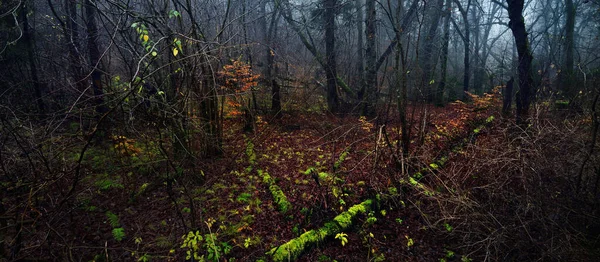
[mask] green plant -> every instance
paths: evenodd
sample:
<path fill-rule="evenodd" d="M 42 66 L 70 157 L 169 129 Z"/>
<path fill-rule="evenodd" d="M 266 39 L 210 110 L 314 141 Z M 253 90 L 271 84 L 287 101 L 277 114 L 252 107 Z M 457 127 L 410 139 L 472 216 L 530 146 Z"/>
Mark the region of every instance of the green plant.
<path fill-rule="evenodd" d="M 119 219 L 118 215 L 115 214 L 110 211 L 108 211 L 107 210 L 106 215 L 108 219 L 109 223 L 113 228 L 121 226 L 120 225 Z"/>
<path fill-rule="evenodd" d="M 299 212 L 305 216 L 309 215 L 310 211 L 311 210 L 306 207 L 304 207 L 300 210 L 301 211 Z"/>
<path fill-rule="evenodd" d="M 247 249 L 253 246 L 255 246 L 260 245 L 262 240 L 260 237 L 261 236 L 255 236 L 251 237 L 247 237 L 243 238 L 243 244 L 242 246 Z"/>
<path fill-rule="evenodd" d="M 251 194 L 244 192 L 245 193 L 241 193 L 236 199 L 237 202 L 244 203 L 248 203 L 250 199 L 252 196 Z"/>
<path fill-rule="evenodd" d="M 368 217 L 365 223 L 367 225 L 373 225 L 377 220 L 378 219 L 374 216 L 374 212 L 369 212 L 368 215 Z"/>
<path fill-rule="evenodd" d="M 142 255 L 137 261 L 140 262 L 147 262 L 151 261 L 151 256 L 147 254 Z"/>
<path fill-rule="evenodd" d="M 446 231 L 451 232 L 453 229 L 453 227 L 447 223 L 444 223 L 444 228 L 445 226 Z"/>
<path fill-rule="evenodd" d="M 186 260 L 190 260 L 193 256 L 194 260 L 203 260 L 205 256 L 201 256 L 197 253 L 200 251 L 200 243 L 202 242 L 203 238 L 199 231 L 195 232 L 191 231 L 187 233 L 189 234 L 183 236 L 184 241 L 181 247 L 187 249 L 186 252 Z"/>
<path fill-rule="evenodd" d="M 95 184 L 101 191 L 106 191 L 112 189 L 123 189 L 124 187 L 122 184 L 111 178 L 107 177 L 109 175 L 104 175 L 104 177 L 96 181 Z"/>
<path fill-rule="evenodd" d="M 343 162 L 347 157 L 349 153 L 348 151 L 344 151 L 339 157 L 337 161 L 335 162 L 333 167 L 334 172 L 338 170 Z"/>
<path fill-rule="evenodd" d="M 371 261 L 377 262 L 381 262 L 385 261 L 385 255 L 382 253 L 378 253 L 380 254 L 374 254 L 373 260 Z"/>
<path fill-rule="evenodd" d="M 336 233 L 335 239 L 339 239 L 341 241 L 341 245 L 344 246 L 348 242 L 347 235 L 347 234 L 342 232 L 337 234 Z"/>
<path fill-rule="evenodd" d="M 405 237 L 407 240 L 407 247 L 410 247 L 414 245 L 414 240 L 407 235 L 405 235 Z"/>
<path fill-rule="evenodd" d="M 192 259 L 202 261 L 206 260 L 204 254 L 200 254 L 202 249 L 206 250 L 206 259 L 210 261 L 220 261 L 223 256 L 229 254 L 233 247 L 226 242 L 218 242 L 216 233 L 211 232 L 211 227 L 216 221 L 210 218 L 205 222 L 209 230 L 209 233 L 202 236 L 199 231 L 191 231 L 182 237 L 183 243 L 180 248 L 186 249 L 186 260 Z"/>
<path fill-rule="evenodd" d="M 119 242 L 123 240 L 126 235 L 123 227 L 121 227 L 118 215 L 115 214 L 110 211 L 107 211 L 106 214 L 109 223 L 113 229 L 112 230 L 112 234 L 114 239 Z"/>
<path fill-rule="evenodd" d="M 125 236 L 125 233 L 124 228 L 120 227 L 116 228 L 113 228 L 112 233 L 113 236 L 115 240 L 119 241 L 118 242 L 122 241 Z"/>

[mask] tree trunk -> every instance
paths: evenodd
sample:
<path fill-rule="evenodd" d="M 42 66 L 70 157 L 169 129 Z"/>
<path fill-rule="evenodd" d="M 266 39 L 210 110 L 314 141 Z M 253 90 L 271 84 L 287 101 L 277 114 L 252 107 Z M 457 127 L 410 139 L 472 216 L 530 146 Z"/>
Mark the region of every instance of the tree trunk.
<path fill-rule="evenodd" d="M 576 13 L 574 5 L 573 0 L 565 0 L 565 11 L 566 15 L 565 32 L 565 58 L 564 71 L 561 75 L 562 88 L 569 97 L 573 97 L 576 92 L 575 92 L 573 83 L 574 79 L 573 73 L 574 61 L 574 35 L 575 19 Z"/>
<path fill-rule="evenodd" d="M 433 61 L 434 53 L 434 48 L 435 40 L 439 24 L 444 3 L 444 0 L 438 0 L 435 4 L 431 9 L 429 13 L 431 18 L 428 31 L 425 39 L 424 44 L 423 50 L 421 58 L 421 68 L 423 69 L 422 82 L 425 86 L 426 94 L 426 98 L 428 102 L 433 102 L 433 100 L 435 93 L 433 80 L 435 76 L 434 70 L 435 64 Z"/>
<path fill-rule="evenodd" d="M 481 51 L 481 42 L 486 41 L 485 39 L 481 39 L 480 21 L 480 17 L 477 13 L 477 8 L 473 8 L 471 11 L 471 23 L 475 24 L 473 25 L 473 39 L 474 43 L 473 58 L 473 63 L 472 65 L 474 69 L 473 82 L 473 92 L 478 95 L 482 94 L 482 88 L 484 75 L 485 73 L 480 53 Z"/>
<path fill-rule="evenodd" d="M 275 53 L 273 47 L 273 39 L 275 39 L 277 34 L 277 23 L 278 23 L 280 14 L 277 5 L 276 5 L 272 15 L 270 23 L 268 29 L 265 20 L 263 24 L 263 28 L 265 31 L 264 40 L 266 44 L 266 50 L 265 54 L 267 63 L 265 71 L 265 79 L 267 84 L 271 86 L 271 113 L 275 116 L 279 118 L 281 110 L 281 102 L 280 87 L 276 80 L 274 79 L 273 74 L 275 70 Z M 263 4 L 262 10 L 265 17 L 266 15 L 266 9 Z"/>
<path fill-rule="evenodd" d="M 464 47 L 464 63 L 463 86 L 463 99 L 467 99 L 467 92 L 469 91 L 470 69 L 470 28 L 468 16 L 469 9 L 471 4 L 471 0 L 468 1 L 466 8 L 463 8 L 461 4 L 456 0 L 457 4 L 462 16 L 464 24 L 464 33 L 463 37 Z"/>
<path fill-rule="evenodd" d="M 529 43 L 523 16 L 522 13 L 524 5 L 524 0 L 506 0 L 508 4 L 508 11 L 510 20 L 509 25 L 514 37 L 516 45 L 519 61 L 518 69 L 519 81 L 519 90 L 517 98 L 517 112 L 516 119 L 519 124 L 524 124 L 528 115 L 531 99 L 533 95 L 531 68 L 531 65 L 533 57 L 530 50 Z"/>
<path fill-rule="evenodd" d="M 88 51 L 90 59 L 90 65 L 92 69 L 91 75 L 92 87 L 94 94 L 94 98 L 97 114 L 101 115 L 107 112 L 107 108 L 103 104 L 103 89 L 101 80 L 103 75 L 102 70 L 100 70 L 101 63 L 100 62 L 101 55 L 98 44 L 98 31 L 96 23 L 96 7 L 91 0 L 85 0 L 86 14 L 86 18 L 87 20 L 86 25 L 88 33 L 87 41 Z"/>
<path fill-rule="evenodd" d="M 324 0 L 325 16 L 324 15 L 325 27 L 326 65 L 325 71 L 327 80 L 327 102 L 329 110 L 333 113 L 337 113 L 339 108 L 339 99 L 337 91 L 336 78 L 337 74 L 336 70 L 335 29 L 335 9 L 337 0 Z"/>
<path fill-rule="evenodd" d="M 72 75 L 74 79 L 76 86 L 79 92 L 84 92 L 86 83 L 83 79 L 82 72 L 82 65 L 79 52 L 80 48 L 79 32 L 77 22 L 77 11 L 76 7 L 77 3 L 76 0 L 66 0 L 68 15 L 66 24 L 67 28 L 67 32 L 69 51 L 69 58 L 71 65 Z"/>
<path fill-rule="evenodd" d="M 246 17 L 247 13 L 246 8 L 246 0 L 242 0 L 242 5 L 241 24 L 243 32 L 244 44 L 246 46 L 245 48 L 247 60 L 252 69 L 254 66 L 253 62 L 251 49 L 248 40 L 247 26 Z M 252 108 L 250 113 L 254 116 L 254 112 L 257 112 L 258 108 L 257 100 L 256 95 L 255 88 L 253 85 L 250 89 L 252 102 Z"/>
<path fill-rule="evenodd" d="M 400 93 L 398 96 L 398 109 L 400 117 L 401 129 L 401 141 L 400 139 L 401 146 L 396 147 L 400 150 L 405 160 L 409 157 L 410 143 L 410 129 L 407 117 L 407 108 L 408 100 L 407 89 L 406 64 L 407 66 L 406 59 L 401 41 L 396 41 L 396 45 L 395 70 L 397 74 L 397 83 Z M 402 13 L 402 0 L 399 0 L 396 12 L 397 21 L 396 22 L 396 27 L 400 28 L 402 26 L 399 18 Z M 396 39 L 400 39 L 401 30 L 396 30 Z"/>
<path fill-rule="evenodd" d="M 512 76 L 509 81 L 507 83 L 504 91 L 503 98 L 503 106 L 502 111 L 503 115 L 507 116 L 510 112 L 511 107 L 512 103 L 512 97 L 513 89 L 514 79 Z"/>
<path fill-rule="evenodd" d="M 447 77 L 447 66 L 449 46 L 450 32 L 450 22 L 451 12 L 449 11 L 452 7 L 452 0 L 446 0 L 446 10 L 444 13 L 445 18 L 444 19 L 444 31 L 442 51 L 441 58 L 442 59 L 441 64 L 441 79 L 438 86 L 437 96 L 437 100 L 436 104 L 440 106 L 444 104 L 444 94 L 446 85 Z"/>
<path fill-rule="evenodd" d="M 357 43 L 357 80 L 358 86 L 361 88 L 365 86 L 364 79 L 364 48 L 363 41 L 364 37 L 363 14 L 362 4 L 362 0 L 355 0 L 355 5 L 357 16 L 357 32 L 358 36 Z M 359 99 L 363 99 L 360 96 Z"/>
<path fill-rule="evenodd" d="M 363 115 L 373 115 L 375 112 L 375 98 L 377 90 L 377 71 L 375 67 L 376 60 L 375 45 L 375 23 L 376 17 L 375 0 L 366 0 L 366 17 L 365 24 L 366 48 L 365 52 L 366 66 L 365 86 L 363 87 L 364 93 L 364 97 L 362 98 L 363 106 Z"/>
<path fill-rule="evenodd" d="M 27 45 L 28 63 L 29 61 L 31 79 L 33 86 L 34 91 L 35 103 L 37 106 L 38 113 L 41 114 L 45 113 L 45 105 L 42 99 L 42 86 L 40 82 L 37 67 L 35 60 L 35 42 L 34 37 L 30 29 L 29 20 L 27 16 L 29 6 L 34 1 L 25 1 L 21 9 L 21 16 L 23 20 L 23 38 Z"/>
<path fill-rule="evenodd" d="M 272 105 L 271 110 L 273 114 L 274 115 L 278 117 L 280 116 L 281 106 L 280 87 L 276 80 L 272 78 L 271 82 L 272 92 Z"/>
<path fill-rule="evenodd" d="M 222 154 L 222 128 L 219 121 L 218 96 L 214 83 L 213 74 L 211 69 L 204 65 L 209 63 L 207 58 L 204 56 L 201 68 L 203 74 L 202 83 L 202 91 L 203 97 L 200 104 L 202 120 L 205 124 L 205 132 L 207 136 L 207 143 L 206 154 L 209 156 L 218 156 Z"/>

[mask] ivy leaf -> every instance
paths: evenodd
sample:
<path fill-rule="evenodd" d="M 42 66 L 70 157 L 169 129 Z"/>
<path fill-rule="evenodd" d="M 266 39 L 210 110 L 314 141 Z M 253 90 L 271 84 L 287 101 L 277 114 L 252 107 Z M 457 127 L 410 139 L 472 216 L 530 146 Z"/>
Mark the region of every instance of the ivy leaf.
<path fill-rule="evenodd" d="M 143 40 L 144 42 L 148 42 L 149 38 L 149 36 L 147 35 L 143 35 Z"/>
<path fill-rule="evenodd" d="M 158 56 L 157 55 L 157 52 L 155 51 L 154 51 L 150 54 L 154 57 Z"/>
<path fill-rule="evenodd" d="M 172 55 L 176 57 L 177 56 L 179 52 L 177 48 L 173 48 L 172 53 L 174 54 Z"/>

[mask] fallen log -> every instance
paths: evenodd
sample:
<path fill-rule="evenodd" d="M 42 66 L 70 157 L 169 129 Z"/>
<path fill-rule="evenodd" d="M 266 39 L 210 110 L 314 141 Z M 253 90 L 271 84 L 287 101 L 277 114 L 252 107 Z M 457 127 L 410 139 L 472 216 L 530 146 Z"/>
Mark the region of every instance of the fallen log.
<path fill-rule="evenodd" d="M 337 234 L 342 232 L 351 226 L 354 219 L 358 214 L 364 214 L 369 212 L 373 209 L 374 200 L 368 199 L 361 203 L 351 207 L 346 211 L 335 217 L 332 221 L 325 223 L 323 227 L 305 232 L 300 236 L 289 241 L 278 247 L 272 249 L 266 254 L 271 256 L 273 261 L 294 261 L 309 248 L 323 242 L 328 238 L 333 237 Z"/>

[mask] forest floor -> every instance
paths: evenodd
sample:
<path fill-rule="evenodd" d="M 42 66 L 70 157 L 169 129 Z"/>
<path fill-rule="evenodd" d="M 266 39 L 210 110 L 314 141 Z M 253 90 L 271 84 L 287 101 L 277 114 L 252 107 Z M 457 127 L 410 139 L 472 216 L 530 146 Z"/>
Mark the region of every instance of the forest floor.
<path fill-rule="evenodd" d="M 91 150 L 86 160 L 86 175 L 78 187 L 71 207 L 48 213 L 44 211 L 65 193 L 50 193 L 38 199 L 42 204 L 33 204 L 21 217 L 23 233 L 9 232 L 24 238 L 19 257 L 56 260 L 137 261 L 180 261 L 191 258 L 224 261 L 271 261 L 278 247 L 295 238 L 307 238 L 304 233 L 322 228 L 337 216 L 368 199 L 376 202 L 370 209 L 351 218 L 352 225 L 340 232 L 332 231 L 325 239 L 288 254 L 289 258 L 299 256 L 300 261 L 467 261 L 494 260 L 525 261 L 533 260 L 590 261 L 598 257 L 597 201 L 576 201 L 572 180 L 561 171 L 574 170 L 580 164 L 561 155 L 578 150 L 575 141 L 586 140 L 585 117 L 556 121 L 538 118 L 532 124 L 536 129 L 525 131 L 499 114 L 497 98 L 490 95 L 475 98 L 473 103 L 456 102 L 444 107 L 424 106 L 408 108 L 414 120 L 411 130 L 411 154 L 405 159 L 397 147 L 400 135 L 398 119 L 392 113 L 388 119 L 371 119 L 353 116 L 338 117 L 323 113 L 287 113 L 278 119 L 258 118 L 255 133 L 242 135 L 242 122 L 237 118 L 228 118 L 224 124 L 224 155 L 219 158 L 200 160 L 188 168 L 170 167 L 171 163 L 160 158 L 159 140 L 148 138 L 129 139 L 117 136 L 113 147 Z M 26 199 L 4 197 L 3 205 L 10 206 Z M 571 129 L 556 127 L 556 122 Z"/>

